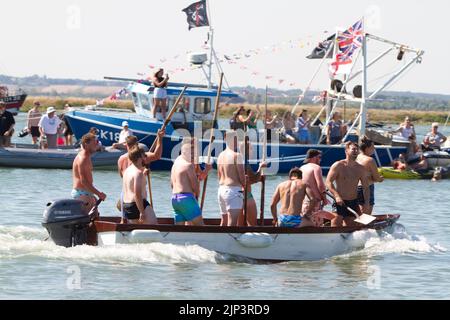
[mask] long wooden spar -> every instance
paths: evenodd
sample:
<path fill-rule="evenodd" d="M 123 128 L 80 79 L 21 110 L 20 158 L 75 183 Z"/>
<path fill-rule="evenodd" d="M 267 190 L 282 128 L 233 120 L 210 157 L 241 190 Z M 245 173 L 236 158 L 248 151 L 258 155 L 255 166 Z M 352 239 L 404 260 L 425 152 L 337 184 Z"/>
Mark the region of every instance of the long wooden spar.
<path fill-rule="evenodd" d="M 217 122 L 218 115 L 219 111 L 220 98 L 221 96 L 222 86 L 224 74 L 222 73 L 221 72 L 220 79 L 217 94 L 215 106 L 213 124 L 213 128 L 211 128 L 210 140 L 209 142 L 207 160 L 207 164 L 210 164 L 211 160 L 212 147 L 214 139 L 214 126 Z M 203 185 L 203 187 L 201 199 L 201 203 L 200 207 L 203 212 L 205 198 L 206 196 L 206 192 L 208 176 L 206 176 Z"/>
<path fill-rule="evenodd" d="M 160 130 L 165 130 L 168 125 L 170 122 L 172 117 L 176 111 L 180 102 L 183 97 L 186 90 L 187 90 L 187 86 L 184 86 L 184 87 L 177 99 L 175 103 L 164 122 Z M 150 202 L 150 203 L 153 209 L 154 208 L 152 194 L 151 179 L 151 175 L 150 170 L 148 170 L 147 177 Z M 152 145 L 149 150 L 150 152 L 154 152 L 156 148 L 158 139 L 158 137 L 156 137 Z"/>
<path fill-rule="evenodd" d="M 265 107 L 264 122 L 264 130 L 263 151 L 263 157 L 262 161 L 266 163 L 267 153 L 267 123 L 268 101 L 268 88 L 266 85 L 265 100 Z M 265 198 L 265 184 L 266 178 L 264 174 L 264 167 L 261 172 L 261 193 L 260 214 L 260 225 L 264 227 L 264 218 Z"/>

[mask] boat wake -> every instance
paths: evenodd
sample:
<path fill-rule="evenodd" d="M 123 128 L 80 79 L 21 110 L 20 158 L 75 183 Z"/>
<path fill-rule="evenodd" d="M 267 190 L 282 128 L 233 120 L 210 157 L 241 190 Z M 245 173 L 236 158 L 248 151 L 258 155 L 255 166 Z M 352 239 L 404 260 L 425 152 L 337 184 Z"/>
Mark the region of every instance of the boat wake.
<path fill-rule="evenodd" d="M 356 232 L 350 236 L 348 240 L 353 248 L 362 248 L 358 251 L 354 251 L 346 256 L 362 255 L 375 256 L 390 254 L 405 254 L 428 253 L 442 253 L 447 251 L 447 249 L 438 243 L 432 244 L 423 236 L 413 235 L 409 235 L 403 225 L 399 224 L 395 224 L 389 232 L 381 232 L 381 234 L 374 230 L 369 230 Z"/>
<path fill-rule="evenodd" d="M 215 264 L 222 263 L 229 260 L 221 255 L 194 245 L 180 246 L 159 243 L 147 244 L 117 245 L 113 247 L 103 247 L 81 246 L 70 248 L 66 248 L 57 246 L 50 240 L 45 240 L 48 236 L 45 230 L 20 226 L 0 226 L 0 259 L 19 259 L 25 257 L 32 257 L 59 260 L 73 260 L 79 262 L 93 263 L 91 262 L 129 265 L 147 263 L 161 263 L 165 264 L 184 263 L 210 263 Z"/>

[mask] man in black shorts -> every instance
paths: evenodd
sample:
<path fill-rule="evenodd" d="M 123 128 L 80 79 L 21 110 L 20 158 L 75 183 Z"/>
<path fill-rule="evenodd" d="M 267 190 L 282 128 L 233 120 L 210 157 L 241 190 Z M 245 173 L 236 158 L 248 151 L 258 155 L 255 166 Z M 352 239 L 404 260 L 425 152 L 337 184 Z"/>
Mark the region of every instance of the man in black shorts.
<path fill-rule="evenodd" d="M 346 155 L 346 159 L 335 163 L 331 168 L 327 178 L 326 185 L 329 190 L 335 197 L 335 202 L 333 206 L 334 212 L 338 213 L 338 218 L 333 221 L 333 227 L 341 227 L 344 223 L 346 227 L 355 225 L 355 215 L 350 212 L 347 207 L 352 209 L 360 215 L 360 211 L 358 197 L 358 185 L 361 181 L 365 201 L 363 205 L 363 212 L 369 212 L 369 202 L 370 198 L 369 181 L 366 169 L 356 161 L 359 154 L 359 148 L 357 144 L 353 142 L 347 142 L 345 151 Z"/>
<path fill-rule="evenodd" d="M 6 106 L 3 101 L 0 101 L 0 147 L 9 147 L 11 142 L 11 138 L 14 132 L 14 128 L 15 122 L 14 118 L 12 114 L 6 110 Z"/>

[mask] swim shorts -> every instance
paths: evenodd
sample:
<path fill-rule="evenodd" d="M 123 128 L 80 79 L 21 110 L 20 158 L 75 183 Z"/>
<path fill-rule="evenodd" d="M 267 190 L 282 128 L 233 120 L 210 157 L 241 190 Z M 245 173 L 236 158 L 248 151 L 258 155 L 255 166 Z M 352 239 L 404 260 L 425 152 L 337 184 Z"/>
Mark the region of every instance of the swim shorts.
<path fill-rule="evenodd" d="M 80 189 L 73 189 L 71 193 L 72 198 L 75 199 L 79 199 L 81 196 L 94 197 L 94 194 L 84 190 Z"/>
<path fill-rule="evenodd" d="M 135 202 L 131 203 L 123 203 L 123 209 L 124 217 L 129 220 L 138 220 L 140 217 L 140 213 L 138 208 Z M 149 202 L 145 199 L 143 199 L 143 202 L 144 210 L 148 207 L 150 206 Z"/>
<path fill-rule="evenodd" d="M 202 213 L 197 201 L 193 194 L 189 193 L 180 193 L 172 195 L 172 205 L 174 212 L 175 219 L 175 223 L 185 222 L 189 222 L 194 220 L 199 217 Z"/>
<path fill-rule="evenodd" d="M 279 218 L 279 225 L 280 227 L 291 228 L 295 228 L 300 227 L 300 226 L 302 222 L 302 217 L 300 216 L 284 215 L 280 215 Z"/>
<path fill-rule="evenodd" d="M 225 186 L 220 186 L 218 192 L 218 200 L 222 214 L 224 214 L 231 210 L 241 210 L 243 207 L 243 201 L 244 195 L 241 187 L 237 187 L 235 186 L 231 187 Z"/>
<path fill-rule="evenodd" d="M 365 203 L 364 195 L 362 186 L 358 186 L 358 199 L 359 205 L 364 205 Z M 374 194 L 375 190 L 375 186 L 374 184 L 370 186 L 370 197 L 369 202 L 370 206 L 374 206 L 375 204 L 375 196 Z"/>
<path fill-rule="evenodd" d="M 345 206 L 339 206 L 335 201 L 333 204 L 333 212 L 337 213 L 340 216 L 344 218 L 356 218 L 354 214 L 349 211 L 348 211 L 346 207 L 352 208 L 355 212 L 359 213 L 360 212 L 358 199 L 354 199 L 356 200 L 344 200 Z"/>
<path fill-rule="evenodd" d="M 154 93 L 154 94 L 153 98 L 160 99 L 166 99 L 167 97 L 167 90 L 163 88 L 155 88 Z"/>

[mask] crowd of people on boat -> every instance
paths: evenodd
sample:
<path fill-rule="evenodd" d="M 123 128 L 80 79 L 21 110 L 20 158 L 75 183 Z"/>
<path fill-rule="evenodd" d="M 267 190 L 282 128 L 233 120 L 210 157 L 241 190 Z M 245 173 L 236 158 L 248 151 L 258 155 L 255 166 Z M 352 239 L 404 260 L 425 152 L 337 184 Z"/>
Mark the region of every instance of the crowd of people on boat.
<path fill-rule="evenodd" d="M 334 112 L 324 131 L 324 136 L 320 138 L 320 133 L 323 125 L 321 121 L 317 120 L 313 123 L 314 120 L 308 115 L 308 110 L 304 109 L 297 115 L 290 112 L 286 112 L 281 116 L 268 110 L 266 117 L 263 117 L 259 105 L 256 105 L 256 112 L 250 109 L 246 110 L 244 106 L 240 106 L 233 114 L 230 120 L 230 128 L 233 130 L 240 130 L 245 131 L 249 129 L 257 129 L 257 124 L 258 120 L 262 120 L 267 129 L 267 136 L 270 142 L 274 131 L 278 133 L 279 141 L 290 144 L 319 144 L 336 145 L 341 143 L 345 137 L 352 122 L 346 123 L 342 120 L 342 116 L 340 112 Z M 314 126 L 318 127 L 321 130 L 312 132 Z"/>
<path fill-rule="evenodd" d="M 360 145 L 348 141 L 345 146 L 346 158 L 334 164 L 324 182 L 320 165 L 323 154 L 314 148 L 309 150 L 303 166 L 293 168 L 290 172 L 287 180 L 279 184 L 273 194 L 270 205 L 274 226 L 285 227 L 305 227 L 309 226 L 322 227 L 327 223 L 330 227 L 353 226 L 355 218 L 354 212 L 371 214 L 375 203 L 375 191 L 374 184 L 383 181 L 377 170 L 373 157 L 374 143 L 364 138 Z M 219 154 L 217 161 L 218 185 L 217 200 L 221 218 L 221 226 L 235 227 L 240 226 L 257 226 L 257 205 L 251 189 L 251 185 L 262 181 L 267 163 L 261 162 L 256 173 L 250 167 L 245 165 L 245 152 L 251 153 L 251 145 L 240 139 L 236 131 L 229 130 L 225 136 L 226 149 Z M 158 130 L 155 148 L 147 151 L 140 145 L 138 139 L 132 135 L 127 136 L 125 144 L 127 151 L 118 161 L 118 172 L 122 179 L 122 194 L 116 206 L 122 214 L 122 223 L 141 224 L 157 224 L 158 220 L 155 213 L 151 190 L 148 165 L 152 162 L 158 160 L 162 157 L 164 130 Z M 211 163 L 201 166 L 198 162 L 197 142 L 195 138 L 185 138 L 182 143 L 180 153 L 171 170 L 170 183 L 172 190 L 172 204 L 175 225 L 204 225 L 200 197 L 200 183 L 207 178 L 212 167 Z M 73 164 L 73 184 L 72 197 L 83 201 L 87 213 L 94 207 L 97 199 L 105 200 L 107 195 L 95 187 L 93 181 L 91 156 L 98 150 L 98 142 L 95 133 L 87 133 L 81 140 L 81 149 Z M 327 211 L 323 208 L 329 204 L 327 194 L 334 200 L 332 211 Z"/>

